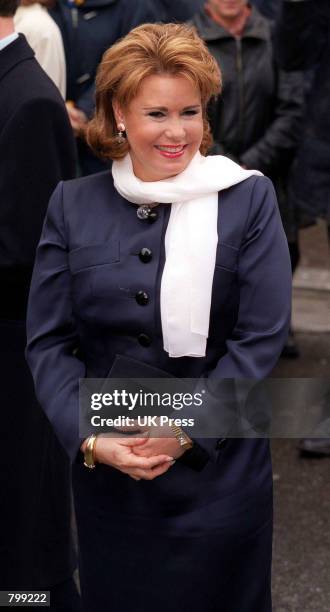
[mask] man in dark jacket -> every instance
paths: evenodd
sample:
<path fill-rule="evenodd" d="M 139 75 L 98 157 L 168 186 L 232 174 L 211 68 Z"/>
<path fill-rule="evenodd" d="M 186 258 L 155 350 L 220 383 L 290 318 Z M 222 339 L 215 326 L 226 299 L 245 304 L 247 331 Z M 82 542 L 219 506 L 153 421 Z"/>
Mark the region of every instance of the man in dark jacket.
<path fill-rule="evenodd" d="M 330 64 L 330 4 L 328 0 L 285 0 L 277 23 L 277 51 L 280 64 L 287 70 L 310 70 L 310 85 L 307 97 L 306 114 L 298 154 L 291 172 L 290 188 L 291 196 L 298 211 L 301 225 L 310 225 L 319 217 L 324 217 L 330 225 Z"/>
<path fill-rule="evenodd" d="M 277 178 L 279 172 L 291 158 L 298 139 L 298 131 L 302 115 L 302 79 L 301 74 L 280 71 L 276 64 L 273 51 L 271 28 L 270 24 L 255 8 L 249 9 L 246 0 L 237 0 L 237 5 L 246 9 L 244 24 L 240 31 L 229 30 L 236 17 L 225 19 L 221 7 L 223 0 L 211 0 L 204 10 L 194 16 L 192 22 L 221 67 L 224 82 L 222 94 L 210 110 L 213 134 L 216 144 L 214 152 L 227 155 L 248 168 L 257 168 L 272 178 Z M 215 11 L 220 7 L 220 13 Z"/>
<path fill-rule="evenodd" d="M 86 0 L 82 2 L 78 0 L 58 0 L 50 12 L 60 28 L 64 44 L 67 67 L 67 105 L 72 127 L 78 139 L 77 141 L 81 174 L 89 174 L 105 169 L 106 165 L 92 155 L 83 140 L 79 138 L 79 134 L 94 111 L 94 96 L 95 88 L 94 84 L 97 68 L 105 51 L 117 40 L 125 35 L 133 28 L 142 23 L 157 21 L 157 13 L 154 8 L 151 0 L 94 0 Z"/>
<path fill-rule="evenodd" d="M 210 109 L 210 115 L 212 130 L 215 141 L 214 153 L 227 155 L 246 168 L 258 169 L 271 178 L 275 184 L 280 205 L 282 218 L 289 244 L 293 271 L 298 262 L 297 234 L 292 210 L 287 206 L 286 191 L 286 176 L 297 144 L 303 110 L 303 74 L 298 72 L 290 73 L 280 70 L 275 60 L 273 48 L 271 23 L 244 0 L 235 0 L 229 4 L 222 0 L 210 0 L 202 11 L 195 15 L 192 21 L 219 64 L 223 75 L 223 92 Z M 286 356 L 294 357 L 299 354 L 291 333 L 285 352 Z"/>
<path fill-rule="evenodd" d="M 35 399 L 32 380 L 24 358 L 26 305 L 34 258 L 49 198 L 59 180 L 73 177 L 75 169 L 74 143 L 65 107 L 58 91 L 36 61 L 32 50 L 22 35 L 14 33 L 13 16 L 17 6 L 17 0 L 0 0 L 0 273 L 1 291 L 0 314 L 0 360 L 1 382 L 0 393 L 1 415 L 0 437 L 1 455 L 0 478 L 0 511 L 1 523 L 0 546 L 0 590 L 15 589 L 51 589 L 52 610 L 78 610 L 79 600 L 72 578 L 74 563 L 71 546 L 69 465 L 63 453 Z M 66 607 L 60 608 L 59 601 Z"/>
<path fill-rule="evenodd" d="M 306 80 L 309 84 L 309 89 L 306 95 L 306 114 L 298 152 L 290 174 L 289 187 L 289 196 L 296 211 L 301 227 L 313 224 L 318 217 L 324 217 L 328 225 L 328 236 L 330 237 L 330 71 L 330 0 L 284 0 L 277 24 L 276 37 L 278 60 L 285 70 L 306 70 Z M 306 438 L 300 441 L 299 448 L 305 456 L 330 456 L 330 438 Z M 322 406 L 323 417 L 328 418 L 330 398 L 329 387 Z"/>

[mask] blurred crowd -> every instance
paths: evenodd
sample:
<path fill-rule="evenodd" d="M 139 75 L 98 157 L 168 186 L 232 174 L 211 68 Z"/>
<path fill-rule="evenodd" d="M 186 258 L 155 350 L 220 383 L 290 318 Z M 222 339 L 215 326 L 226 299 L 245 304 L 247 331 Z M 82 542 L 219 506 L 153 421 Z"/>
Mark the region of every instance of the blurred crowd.
<path fill-rule="evenodd" d="M 276 187 L 284 226 L 287 234 L 294 272 L 299 259 L 298 229 L 313 223 L 320 216 L 329 219 L 329 194 L 327 182 L 327 148 L 329 88 L 325 60 L 329 45 L 329 10 L 325 1 L 302 0 L 216 0 L 123 0 L 42 0 L 38 3 L 32 0 L 23 0 L 15 15 L 15 29 L 24 33 L 39 62 L 58 87 L 65 101 L 76 142 L 78 157 L 77 171 L 83 175 L 105 169 L 105 164 L 91 155 L 83 137 L 84 126 L 94 113 L 94 84 L 97 68 L 103 53 L 112 43 L 140 23 L 158 21 L 191 21 L 218 61 L 222 71 L 224 84 L 222 94 L 209 111 L 215 143 L 213 153 L 227 155 L 245 167 L 258 169 L 272 178 Z"/>
<path fill-rule="evenodd" d="M 108 166 L 91 153 L 84 139 L 84 129 L 94 110 L 95 77 L 98 65 L 105 50 L 134 27 L 146 22 L 165 21 L 188 21 L 195 27 L 220 65 L 223 77 L 223 93 L 210 105 L 209 114 L 214 143 L 211 153 L 227 155 L 246 169 L 258 169 L 274 181 L 289 247 L 293 273 L 299 262 L 299 231 L 323 218 L 329 228 L 330 214 L 330 0 L 161 0 L 23 0 L 15 13 L 12 0 L 0 0 L 0 156 L 7 153 L 7 161 L 1 159 L 0 200 L 7 203 L 1 212 L 0 257 L 0 276 L 6 297 L 1 306 L 0 319 L 14 318 L 22 324 L 22 330 L 1 326 L 2 339 L 17 334 L 17 350 L 9 371 L 23 371 L 24 332 L 23 328 L 29 283 L 32 271 L 34 254 L 49 198 L 58 181 L 104 170 Z M 17 561 L 18 544 L 11 560 L 14 575 L 30 576 L 27 587 L 43 588 L 54 585 L 66 585 L 64 590 L 59 589 L 59 597 L 71 602 L 65 609 L 78 611 L 79 607 L 71 580 L 73 561 L 61 562 L 65 572 L 58 574 L 52 546 L 30 562 L 31 542 L 27 541 L 28 559 Z M 42 497 L 42 487 L 51 487 L 49 472 L 58 484 L 62 469 L 62 505 L 57 515 L 60 527 L 53 539 L 54 547 L 62 550 L 65 542 L 65 556 L 69 558 L 66 531 L 69 527 L 68 473 L 64 459 L 46 423 L 42 420 L 41 430 L 47 433 L 43 454 L 51 447 L 58 471 L 54 477 L 53 467 L 43 463 L 43 472 L 37 484 L 39 504 Z M 15 24 L 17 57 L 12 50 L 10 68 L 27 61 L 29 70 L 13 74 L 17 89 L 6 103 L 4 76 L 10 72 L 2 57 L 2 41 L 6 44 L 15 38 L 9 22 L 13 18 Z M 6 131 L 13 115 L 13 99 L 18 106 L 22 99 L 29 101 L 33 91 L 34 98 L 45 101 L 30 115 L 25 109 L 14 135 L 7 138 Z M 47 522 L 58 509 L 48 501 L 48 507 L 41 510 L 33 505 L 26 512 L 32 518 L 41 511 L 44 521 L 40 527 L 47 532 Z M 299 352 L 292 329 L 283 356 L 298 357 Z M 38 583 L 33 572 L 39 564 L 55 568 Z M 30 47 L 34 50 L 37 61 L 55 84 L 57 91 L 50 90 L 48 79 L 38 73 Z M 22 385 L 28 399 L 33 393 L 29 376 L 26 371 L 26 386 Z M 330 455 L 330 441 L 322 441 L 321 453 Z M 9 576 L 5 588 L 12 586 L 7 562 L 1 573 Z M 14 379 L 8 373 L 11 384 L 6 400 L 13 397 Z M 35 415 L 31 425 L 26 421 L 26 431 L 35 430 Z M 35 539 L 38 528 L 34 522 L 30 529 Z M 13 425 L 8 422 L 2 442 Z M 63 503 L 68 510 L 63 522 Z M 17 526 L 17 542 L 22 534 Z"/>

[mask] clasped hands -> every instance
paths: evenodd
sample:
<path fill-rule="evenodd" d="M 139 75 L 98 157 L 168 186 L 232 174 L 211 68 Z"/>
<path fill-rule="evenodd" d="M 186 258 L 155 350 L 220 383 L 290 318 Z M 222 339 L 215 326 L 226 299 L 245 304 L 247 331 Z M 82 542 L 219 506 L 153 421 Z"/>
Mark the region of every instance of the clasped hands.
<path fill-rule="evenodd" d="M 99 435 L 95 443 L 94 452 L 95 461 L 101 463 L 111 466 L 128 475 L 135 480 L 152 480 L 166 473 L 176 459 L 180 457 L 184 452 L 170 428 L 166 428 L 162 426 L 149 428 L 140 427 L 135 430 L 139 437 L 111 437 L 103 435 Z M 122 427 L 117 429 L 122 434 L 132 431 L 132 427 L 128 428 Z"/>

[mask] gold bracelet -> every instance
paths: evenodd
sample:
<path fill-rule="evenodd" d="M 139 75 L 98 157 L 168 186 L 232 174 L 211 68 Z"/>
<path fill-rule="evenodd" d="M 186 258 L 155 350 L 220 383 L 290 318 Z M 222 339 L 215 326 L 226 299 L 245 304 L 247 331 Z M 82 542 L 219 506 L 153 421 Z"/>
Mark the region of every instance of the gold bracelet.
<path fill-rule="evenodd" d="M 84 453 L 84 466 L 90 469 L 94 469 L 96 467 L 94 453 L 94 449 L 97 437 L 96 435 L 92 435 L 87 438 L 87 442 Z"/>

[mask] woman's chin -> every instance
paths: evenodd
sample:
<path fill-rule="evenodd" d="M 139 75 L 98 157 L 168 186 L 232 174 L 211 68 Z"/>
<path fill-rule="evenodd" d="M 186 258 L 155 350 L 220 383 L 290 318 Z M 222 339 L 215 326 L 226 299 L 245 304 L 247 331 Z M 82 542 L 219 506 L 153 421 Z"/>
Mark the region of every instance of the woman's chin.
<path fill-rule="evenodd" d="M 186 169 L 190 162 L 192 158 L 186 156 L 180 157 L 182 158 L 168 159 L 164 160 L 161 164 L 158 164 L 157 173 L 159 176 L 159 180 L 169 178 L 174 176 L 182 172 Z"/>
<path fill-rule="evenodd" d="M 192 157 L 190 154 L 185 153 L 183 156 L 175 158 L 161 158 L 157 157 L 156 159 L 150 160 L 150 163 L 136 163 L 134 157 L 132 157 L 134 174 L 144 182 L 155 182 L 161 180 L 165 180 L 179 174 L 185 170 L 191 161 Z"/>

